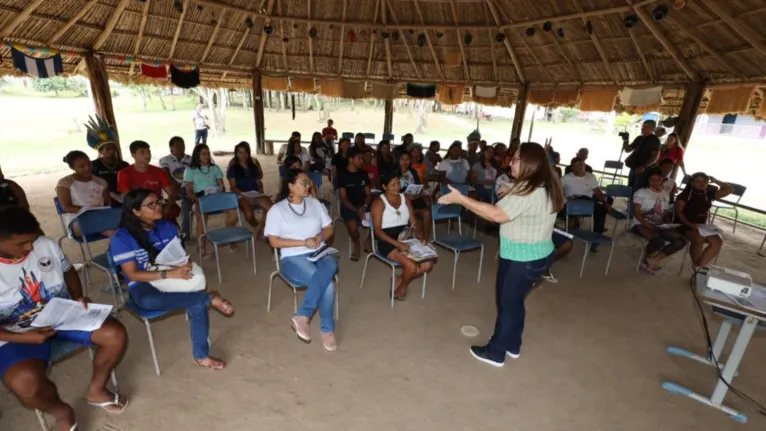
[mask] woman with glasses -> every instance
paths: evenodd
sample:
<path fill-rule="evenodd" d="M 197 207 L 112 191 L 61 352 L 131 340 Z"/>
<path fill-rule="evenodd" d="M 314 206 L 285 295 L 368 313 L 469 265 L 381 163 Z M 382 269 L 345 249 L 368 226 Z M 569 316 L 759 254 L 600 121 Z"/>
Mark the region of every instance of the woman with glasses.
<path fill-rule="evenodd" d="M 403 254 L 410 248 L 402 242 L 402 236 L 409 236 L 408 232 L 414 229 L 415 211 L 410 201 L 406 199 L 401 190 L 401 182 L 399 176 L 385 174 L 380 178 L 384 193 L 372 203 L 371 216 L 374 229 L 374 235 L 380 255 L 398 263 L 402 266 L 402 273 L 394 281 L 394 290 L 389 294 L 399 301 L 406 300 L 408 286 L 413 279 L 430 272 L 433 267 L 433 261 L 418 263 Z"/>
<path fill-rule="evenodd" d="M 311 341 L 310 319 L 318 309 L 321 321 L 320 325 L 323 343 L 326 350 L 333 351 L 338 347 L 334 332 L 335 327 L 334 310 L 335 287 L 333 281 L 338 269 L 338 257 L 333 253 L 314 261 L 309 260 L 313 253 L 325 245 L 332 237 L 334 233 L 332 222 L 324 205 L 309 194 L 313 183 L 304 171 L 297 169 L 286 171 L 278 202 L 268 211 L 265 231 L 271 246 L 276 249 L 281 249 L 281 269 L 292 281 L 307 287 L 301 306 L 298 311 L 292 318 L 291 324 L 299 339 L 307 343 Z"/>
<path fill-rule="evenodd" d="M 231 303 L 216 292 L 201 291 L 177 293 L 163 292 L 154 287 L 151 283 L 169 279 L 190 280 L 193 276 L 190 264 L 170 270 L 159 270 L 155 263 L 157 256 L 171 241 L 179 236 L 177 226 L 171 221 L 163 220 L 163 203 L 153 191 L 146 189 L 135 189 L 124 195 L 120 227 L 111 238 L 110 249 L 115 264 L 119 265 L 128 284 L 130 298 L 137 306 L 147 310 L 158 311 L 185 310 L 189 317 L 194 363 L 198 366 L 218 371 L 225 367 L 225 361 L 209 355 L 209 322 L 208 309 L 212 307 L 225 316 L 230 317 L 234 311 Z"/>
<path fill-rule="evenodd" d="M 506 357 L 519 358 L 525 319 L 525 298 L 536 280 L 550 267 L 554 246 L 552 239 L 553 227 L 557 214 L 565 202 L 561 186 L 551 170 L 545 149 L 537 143 L 524 143 L 511 158 L 511 169 L 516 180 L 500 192 L 504 197 L 494 205 L 476 200 L 462 194 L 449 185 L 449 193 L 438 199 L 441 204 L 459 204 L 481 217 L 500 225 L 500 255 L 496 285 L 496 297 L 498 312 L 495 325 L 495 331 L 487 346 L 471 346 L 470 352 L 476 359 L 497 367 L 502 367 Z"/>

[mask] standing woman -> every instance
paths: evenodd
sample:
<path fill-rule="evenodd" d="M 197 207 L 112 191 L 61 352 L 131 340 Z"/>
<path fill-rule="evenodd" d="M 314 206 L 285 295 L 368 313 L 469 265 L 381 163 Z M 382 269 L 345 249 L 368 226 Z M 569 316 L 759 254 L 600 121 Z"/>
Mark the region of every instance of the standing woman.
<path fill-rule="evenodd" d="M 377 157 L 376 164 L 378 168 L 379 172 L 381 176 L 385 174 L 394 175 L 397 169 L 397 167 L 391 150 L 389 140 L 383 140 L 379 142 L 377 150 Z"/>
<path fill-rule="evenodd" d="M 516 181 L 505 190 L 506 194 L 496 205 L 481 202 L 463 195 L 451 186 L 449 193 L 440 198 L 439 202 L 445 204 L 458 204 L 488 220 L 500 224 L 500 255 L 496 284 L 497 317 L 493 336 L 486 346 L 471 346 L 470 353 L 478 360 L 497 367 L 503 366 L 506 355 L 514 359 L 519 357 L 525 318 L 524 300 L 534 283 L 551 264 L 551 255 L 554 250 L 552 239 L 553 227 L 557 213 L 564 205 L 563 192 L 549 165 L 546 151 L 538 143 L 524 143 L 511 160 L 511 168 Z"/>
<path fill-rule="evenodd" d="M 329 351 L 337 349 L 337 342 L 334 335 L 335 322 L 334 317 L 334 306 L 335 288 L 333 280 L 338 270 L 338 259 L 336 255 L 329 254 L 314 262 L 308 260 L 312 253 L 331 239 L 334 233 L 332 222 L 324 206 L 316 199 L 310 196 L 312 182 L 305 171 L 294 169 L 286 172 L 279 200 L 267 214 L 265 233 L 272 247 L 281 249 L 281 270 L 292 280 L 307 287 L 301 307 L 292 319 L 292 326 L 299 338 L 306 343 L 311 342 L 310 320 L 318 308 L 321 321 L 321 330 L 324 347 Z"/>
<path fill-rule="evenodd" d="M 206 195 L 224 191 L 223 178 L 222 170 L 212 160 L 209 148 L 205 143 L 195 146 L 192 155 L 192 160 L 189 166 L 184 173 L 184 183 L 187 190 L 187 196 L 193 197 L 194 205 L 194 210 L 198 221 L 196 228 L 197 239 L 201 239 L 204 232 L 203 228 L 202 217 L 199 202 L 199 198 Z M 237 214 L 236 210 L 227 210 L 227 226 L 231 227 L 235 225 L 237 221 Z M 212 252 L 207 252 L 207 241 L 203 241 L 201 246 L 203 256 L 211 256 Z M 230 249 L 234 249 L 233 245 L 229 245 Z M 207 216 L 205 216 L 205 223 L 207 220 Z"/>
<path fill-rule="evenodd" d="M 77 236 L 81 236 L 81 231 L 76 219 L 77 213 L 85 207 L 99 207 L 110 206 L 111 200 L 108 185 L 102 178 L 94 176 L 90 159 L 83 151 L 71 151 L 63 159 L 74 172 L 60 179 L 56 186 L 56 194 L 60 205 L 64 213 L 62 217 L 67 227 Z M 100 232 L 107 237 L 112 236 L 113 231 Z"/>
<path fill-rule="evenodd" d="M 431 219 L 432 215 L 431 210 L 431 199 L 425 186 L 419 195 L 404 195 L 411 206 L 413 210 L 412 215 L 416 224 L 420 223 L 417 229 L 422 241 L 430 241 L 432 223 Z M 407 152 L 402 152 L 399 161 L 399 167 L 397 174 L 401 184 L 401 188 L 400 193 L 403 193 L 410 184 L 420 185 L 424 184 L 420 180 L 418 173 L 412 168 L 411 159 L 411 154 Z M 415 215 L 419 215 L 422 219 L 418 221 Z"/>
<path fill-rule="evenodd" d="M 402 253 L 408 250 L 408 245 L 399 240 L 399 236 L 405 229 L 414 225 L 414 209 L 410 202 L 401 191 L 401 182 L 398 176 L 383 175 L 381 179 L 381 183 L 384 193 L 372 203 L 371 216 L 373 222 L 374 234 L 379 253 L 386 258 L 399 263 L 402 267 L 402 274 L 396 278 L 393 284 L 394 288 L 390 294 L 397 300 L 402 301 L 406 300 L 407 289 L 413 279 L 423 275 L 431 270 L 434 262 L 428 261 L 419 264 Z"/>
<path fill-rule="evenodd" d="M 255 191 L 263 194 L 259 179 L 262 175 L 259 168 L 253 160 L 249 145 L 245 142 L 241 142 L 234 147 L 235 163 L 230 166 L 227 171 L 227 177 L 230 184 L 230 191 L 238 194 L 239 206 L 247 222 L 253 227 L 258 238 L 262 238 L 265 221 L 265 216 L 259 223 L 255 217 L 255 211 L 256 207 L 261 207 L 266 214 L 273 204 L 269 196 L 261 195 L 255 198 L 242 195 L 242 193 Z"/>
<path fill-rule="evenodd" d="M 470 175 L 471 182 L 476 189 L 476 193 L 480 200 L 487 202 L 493 202 L 494 192 L 494 185 L 498 174 L 494 157 L 494 147 L 487 146 L 479 152 L 477 161 L 473 166 Z"/>
<path fill-rule="evenodd" d="M 189 317 L 194 363 L 198 366 L 214 370 L 222 370 L 226 364 L 223 360 L 209 356 L 209 321 L 208 310 L 211 306 L 225 316 L 230 317 L 234 311 L 231 303 L 216 292 L 197 291 L 193 292 L 163 292 L 152 286 L 152 282 L 170 279 L 189 280 L 194 276 L 191 272 L 191 264 L 169 270 L 158 270 L 155 261 L 160 252 L 175 238 L 179 236 L 176 225 L 172 221 L 163 220 L 163 202 L 153 191 L 146 189 L 135 189 L 125 194 L 122 209 L 122 216 L 119 228 L 111 239 L 110 248 L 115 264 L 120 266 L 122 273 L 128 284 L 129 296 L 134 303 L 143 309 L 157 311 L 185 310 Z"/>

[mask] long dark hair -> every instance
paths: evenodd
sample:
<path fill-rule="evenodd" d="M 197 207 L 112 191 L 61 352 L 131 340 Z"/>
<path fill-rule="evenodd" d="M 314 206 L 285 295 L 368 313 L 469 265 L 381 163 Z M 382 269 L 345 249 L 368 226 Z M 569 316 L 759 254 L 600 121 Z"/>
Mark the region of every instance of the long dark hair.
<path fill-rule="evenodd" d="M 381 140 L 378 145 L 377 152 L 377 165 L 380 166 L 384 165 L 388 163 L 392 163 L 394 162 L 393 158 L 393 154 L 391 154 L 391 148 L 389 140 Z M 386 161 L 383 157 L 383 151 L 381 150 L 383 146 L 387 146 L 389 148 L 389 152 L 388 152 L 391 156 L 391 161 Z"/>
<path fill-rule="evenodd" d="M 148 253 L 149 261 L 153 264 L 159 252 L 150 242 L 144 223 L 134 214 L 133 210 L 140 211 L 145 200 L 152 195 L 156 196 L 155 192 L 149 189 L 135 189 L 125 194 L 122 205 L 122 213 L 119 227 L 126 229 L 139 245 L 143 249 Z"/>
<path fill-rule="evenodd" d="M 234 161 L 233 168 L 236 174 L 243 176 L 251 176 L 257 178 L 259 175 L 258 167 L 254 162 L 251 155 L 251 149 L 249 143 L 243 141 L 234 146 Z M 242 148 L 247 152 L 247 160 L 248 172 L 246 172 L 244 167 L 241 165 L 237 155 L 238 151 Z M 211 158 L 211 165 L 212 163 L 212 156 Z"/>
<path fill-rule="evenodd" d="M 312 136 L 311 141 L 309 147 L 309 153 L 310 157 L 314 158 L 318 158 L 317 151 L 317 147 L 325 145 L 324 144 L 321 133 L 315 131 Z"/>
<path fill-rule="evenodd" d="M 521 144 L 519 149 L 520 167 L 516 180 L 510 192 L 520 196 L 528 196 L 540 187 L 545 187 L 546 192 L 551 202 L 554 213 L 559 211 L 563 206 L 565 202 L 563 194 L 563 190 L 550 165 L 546 151 L 540 144 L 532 142 Z"/>
<path fill-rule="evenodd" d="M 200 144 L 195 146 L 192 155 L 192 159 L 189 167 L 193 169 L 198 169 L 201 167 L 201 163 L 200 156 L 202 151 L 206 149 L 210 151 L 209 147 L 205 144 Z M 212 154 L 210 154 L 210 165 L 214 165 L 215 163 L 213 159 Z"/>
<path fill-rule="evenodd" d="M 290 194 L 289 185 L 295 183 L 301 174 L 306 174 L 305 170 L 299 169 L 291 169 L 286 171 L 280 187 L 280 191 L 277 197 L 277 202 L 281 201 L 287 198 Z"/>

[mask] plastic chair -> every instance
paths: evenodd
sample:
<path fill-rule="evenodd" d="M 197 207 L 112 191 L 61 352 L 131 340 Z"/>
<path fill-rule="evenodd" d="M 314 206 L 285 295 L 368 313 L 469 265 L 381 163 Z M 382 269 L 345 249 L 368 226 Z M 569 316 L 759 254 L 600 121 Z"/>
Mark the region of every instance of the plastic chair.
<path fill-rule="evenodd" d="M 313 171 L 308 173 L 309 178 L 310 178 L 317 188 L 318 194 L 319 192 L 320 199 L 324 199 L 323 192 L 323 175 L 321 171 Z"/>
<path fill-rule="evenodd" d="M 362 278 L 360 284 L 360 289 L 363 287 L 367 269 L 370 259 L 373 257 L 391 268 L 391 289 L 390 293 L 391 299 L 391 308 L 394 308 L 394 295 L 395 285 L 396 269 L 401 268 L 400 264 L 381 255 L 378 249 L 377 240 L 374 235 L 374 227 L 372 219 L 370 220 L 371 232 L 372 253 L 367 254 L 365 261 Z M 421 299 L 424 299 L 427 285 L 427 273 L 423 274 L 423 279 Z"/>
<path fill-rule="evenodd" d="M 375 141 L 376 135 L 373 133 L 364 133 L 365 141 L 370 140 Z"/>
<path fill-rule="evenodd" d="M 603 169 L 604 175 L 600 178 L 599 183 L 600 187 L 605 181 L 611 180 L 611 185 L 618 181 L 621 185 L 622 178 L 618 178 L 622 175 L 622 172 L 625 164 L 621 161 L 610 161 L 606 161 Z M 609 172 L 610 169 L 613 172 Z"/>
<path fill-rule="evenodd" d="M 622 198 L 627 199 L 627 208 L 624 210 L 616 210 L 614 209 L 608 214 L 618 221 L 625 220 L 624 228 L 626 233 L 629 224 L 633 217 L 633 210 L 632 206 L 633 196 L 633 190 L 630 186 L 611 184 L 606 187 L 605 194 L 608 198 Z"/>
<path fill-rule="evenodd" d="M 590 249 L 592 245 L 611 244 L 609 256 L 605 272 L 607 276 L 613 255 L 615 241 L 611 238 L 599 233 L 592 232 L 593 223 L 591 223 L 591 230 L 573 230 L 571 232 L 567 229 L 567 232 L 573 235 L 575 240 L 579 240 L 584 242 L 586 246 L 585 248 L 579 277 L 582 277 L 585 265 Z M 568 222 L 569 216 L 586 217 L 593 217 L 595 201 L 585 200 L 569 200 L 566 205 L 566 227 L 570 226 Z"/>
<path fill-rule="evenodd" d="M 51 364 L 54 365 L 72 357 L 87 349 L 92 361 L 94 354 L 92 348 L 90 347 L 67 341 L 63 341 L 53 340 L 51 346 Z M 35 410 L 39 422 L 43 431 L 48 431 L 51 429 L 46 420 L 43 413 L 39 410 Z M 111 377 L 114 392 L 119 394 L 119 385 L 116 378 L 115 370 L 112 370 Z M 52 366 L 47 368 L 47 372 L 50 372 Z"/>
<path fill-rule="evenodd" d="M 444 204 L 434 203 L 432 206 L 432 220 L 435 221 L 447 220 L 448 224 L 447 231 L 449 233 L 451 229 L 451 221 L 457 219 L 458 221 L 458 230 L 459 234 L 462 234 L 462 206 L 455 204 Z M 458 190 L 464 195 L 468 195 L 468 185 L 464 184 L 453 184 L 452 186 Z"/>
<path fill-rule="evenodd" d="M 386 140 L 390 142 L 394 142 L 395 138 L 395 135 L 390 133 L 384 133 L 382 136 L 382 140 Z"/>
<path fill-rule="evenodd" d="M 483 264 L 484 248 L 482 243 L 472 238 L 460 235 L 448 234 L 440 236 L 436 235 L 435 223 L 432 219 L 432 229 L 433 243 L 450 251 L 454 254 L 452 281 L 452 289 L 455 290 L 455 285 L 457 265 L 460 253 L 480 249 L 480 260 L 478 270 L 477 283 L 480 282 Z"/>
<path fill-rule="evenodd" d="M 717 201 L 713 201 L 712 205 L 715 209 L 713 212 L 711 219 L 711 223 L 713 223 L 719 209 L 732 210 L 735 212 L 735 219 L 733 229 L 733 233 L 735 233 L 738 221 L 738 210 L 737 206 L 742 198 L 747 189 L 747 187 L 740 184 L 733 183 L 729 183 L 734 189 L 732 196 L 738 197 L 737 198 L 734 205 L 729 204 Z"/>
<path fill-rule="evenodd" d="M 233 244 L 239 242 L 246 242 L 246 255 L 247 253 L 247 241 L 250 241 L 252 252 L 254 274 L 257 274 L 255 250 L 255 237 L 253 232 L 242 226 L 242 218 L 239 211 L 238 198 L 235 193 L 226 193 L 222 192 L 201 197 L 199 201 L 200 211 L 203 216 L 202 221 L 204 233 L 198 239 L 198 249 L 200 254 L 199 258 L 202 263 L 202 241 L 206 238 L 213 244 L 215 253 L 219 285 L 222 281 L 218 247 L 224 245 Z M 218 228 L 208 231 L 206 224 L 204 215 L 228 210 L 237 210 L 238 226 Z"/>
<path fill-rule="evenodd" d="M 289 274 L 284 273 L 281 268 L 280 263 L 281 255 L 280 250 L 275 248 L 274 250 L 274 254 L 276 266 L 276 270 L 271 273 L 270 277 L 267 307 L 267 312 L 270 312 L 271 306 L 272 290 L 275 277 L 278 277 L 284 281 L 293 291 L 294 305 L 294 313 L 297 313 L 297 289 L 305 288 L 308 287 L 290 278 Z M 335 321 L 339 320 L 339 278 L 337 274 L 334 276 L 335 290 Z"/>
<path fill-rule="evenodd" d="M 284 164 L 280 164 L 278 167 L 279 176 L 280 178 L 284 178 L 285 174 L 285 168 Z"/>
<path fill-rule="evenodd" d="M 353 140 L 354 136 L 354 133 L 352 132 L 343 132 L 341 136 L 343 138 L 348 138 Z"/>

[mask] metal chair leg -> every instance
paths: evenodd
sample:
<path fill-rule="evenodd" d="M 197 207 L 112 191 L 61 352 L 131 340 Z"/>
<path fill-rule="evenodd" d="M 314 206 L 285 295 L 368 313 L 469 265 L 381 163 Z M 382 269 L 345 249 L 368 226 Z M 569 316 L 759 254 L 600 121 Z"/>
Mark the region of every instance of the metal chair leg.
<path fill-rule="evenodd" d="M 477 283 L 480 283 L 482 273 L 483 261 L 484 251 L 484 247 L 482 243 L 480 250 L 480 259 L 479 266 L 478 270 Z"/>
<path fill-rule="evenodd" d="M 392 271 L 391 286 L 391 297 L 390 302 L 392 310 L 394 308 L 395 284 L 395 269 L 392 265 L 391 267 Z"/>
<path fill-rule="evenodd" d="M 424 273 L 423 279 L 422 292 L 421 299 L 424 299 L 426 291 L 427 281 L 427 273 Z"/>
<path fill-rule="evenodd" d="M 278 274 L 277 270 L 271 274 L 270 278 L 268 294 L 267 307 L 267 312 L 270 312 L 271 306 L 272 291 L 274 278 L 278 275 Z"/>
<path fill-rule="evenodd" d="M 454 255 L 453 264 L 452 285 L 452 290 L 456 289 L 455 288 L 456 274 L 457 263 L 459 258 L 460 252 L 455 250 Z"/>
<path fill-rule="evenodd" d="M 615 243 L 614 239 L 611 244 L 610 252 L 609 256 L 608 261 L 605 272 L 605 276 L 607 276 L 610 267 L 614 249 Z"/>
<path fill-rule="evenodd" d="M 43 431 L 49 431 L 50 429 L 44 417 L 43 413 L 39 410 L 35 410 L 37 417 Z"/>
<path fill-rule="evenodd" d="M 251 242 L 252 256 L 253 263 L 254 275 L 257 275 L 257 266 L 255 252 L 255 239 L 254 237 L 249 241 Z"/>
<path fill-rule="evenodd" d="M 587 258 L 591 245 L 591 244 L 586 242 L 585 244 L 585 248 L 579 277 L 581 278 L 583 274 L 584 270 L 584 268 Z"/>
<path fill-rule="evenodd" d="M 334 312 L 335 316 L 335 320 L 338 321 L 339 319 L 339 278 L 337 275 L 334 277 L 335 287 L 335 308 Z"/>
<path fill-rule="evenodd" d="M 155 343 L 154 342 L 149 320 L 144 318 L 141 319 L 144 321 L 147 332 L 153 359 L 156 373 L 157 376 L 160 376 L 161 374 L 160 368 L 156 351 Z"/>
<path fill-rule="evenodd" d="M 369 253 L 366 258 L 362 276 L 360 284 L 360 290 L 363 286 L 363 284 L 366 276 L 366 272 L 370 258 L 374 255 L 371 253 Z"/>
<path fill-rule="evenodd" d="M 216 260 L 216 262 L 218 277 L 219 284 L 223 283 L 222 282 L 222 278 L 220 266 L 219 254 L 218 245 L 214 243 L 214 249 Z"/>

